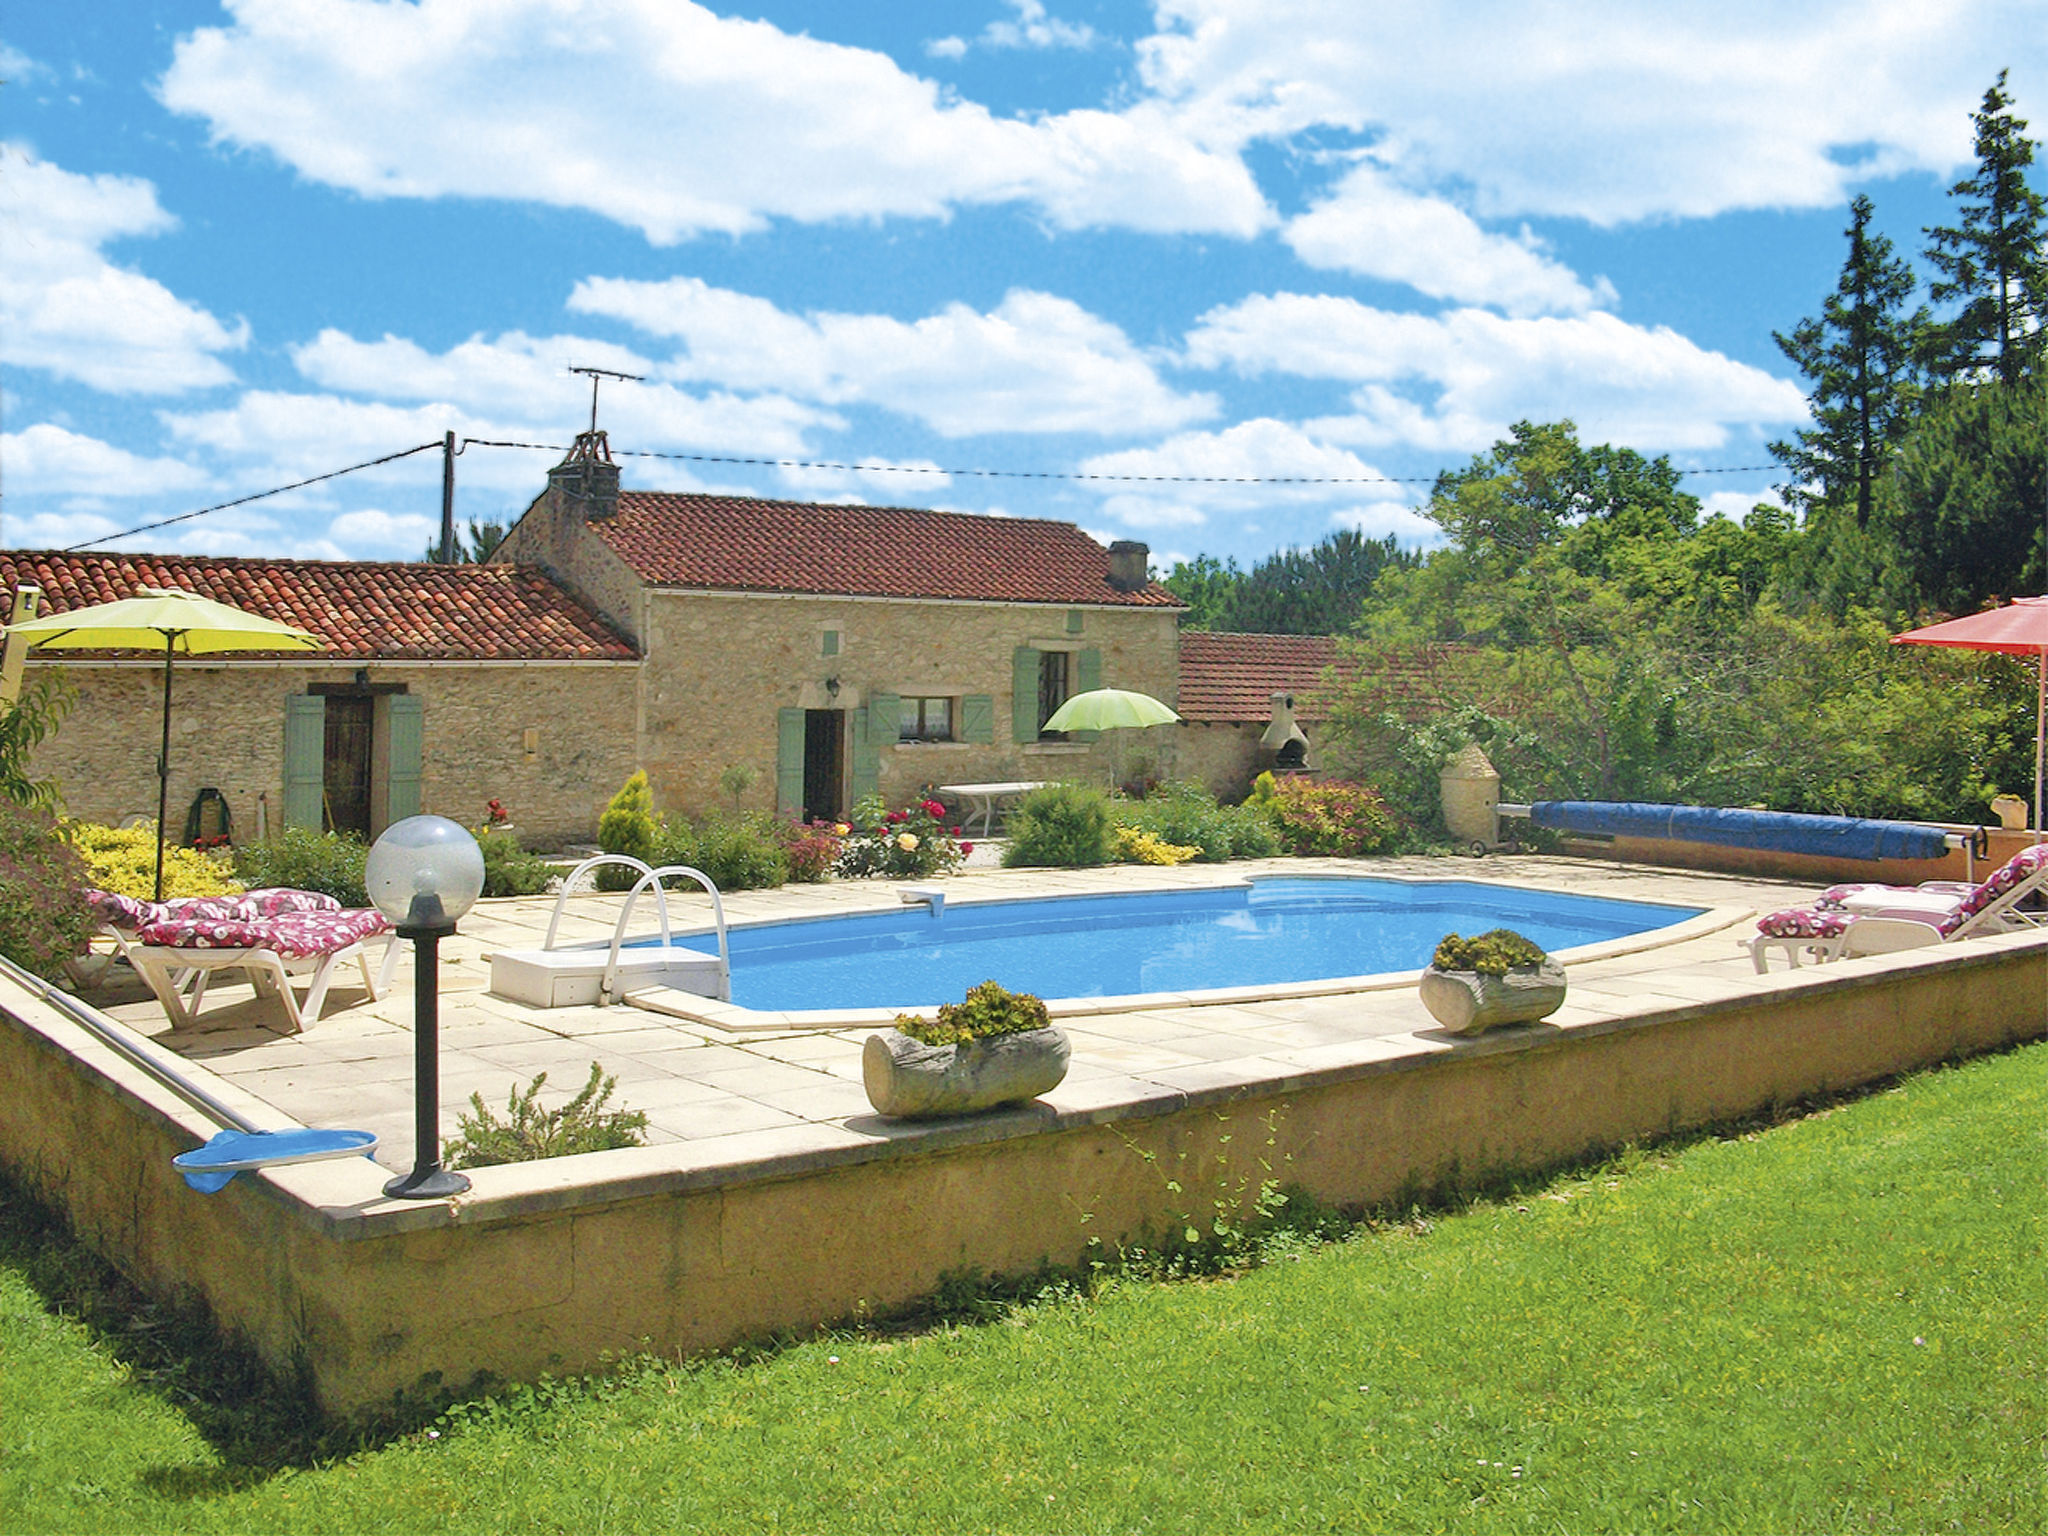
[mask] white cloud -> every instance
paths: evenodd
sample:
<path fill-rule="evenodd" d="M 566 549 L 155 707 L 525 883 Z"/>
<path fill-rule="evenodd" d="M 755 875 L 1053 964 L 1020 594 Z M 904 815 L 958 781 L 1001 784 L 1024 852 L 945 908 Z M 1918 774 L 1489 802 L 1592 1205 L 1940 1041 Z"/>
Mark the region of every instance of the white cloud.
<path fill-rule="evenodd" d="M 1187 340 L 1187 357 L 1192 366 L 1232 368 L 1247 375 L 1276 373 L 1357 383 L 1352 415 L 1309 421 L 1307 428 L 1322 438 L 1370 447 L 1401 443 L 1434 450 L 1482 447 L 1518 419 L 1574 419 L 1586 439 L 1665 449 L 1721 447 L 1733 428 L 1801 421 L 1807 406 L 1797 386 L 1699 346 L 1670 329 L 1636 327 L 1606 313 L 1518 320 L 1468 308 L 1439 316 L 1392 313 L 1343 297 L 1284 294 L 1256 297 L 1205 314 Z"/>
<path fill-rule="evenodd" d="M 1430 297 L 1494 305 L 1516 314 L 1581 311 L 1613 300 L 1613 289 L 1604 279 L 1590 287 L 1567 268 L 1544 255 L 1531 236 L 1513 239 L 1485 232 L 1470 216 L 1444 200 L 1403 189 L 1380 167 L 1362 162 L 1344 177 L 1330 196 L 1285 226 L 1282 237 L 1305 263 L 1405 284 Z"/>
<path fill-rule="evenodd" d="M 1298 427 L 1270 418 L 1257 418 L 1214 432 L 1183 433 L 1156 445 L 1098 455 L 1082 463 L 1082 472 L 1105 476 L 1174 477 L 1174 483 L 1157 485 L 1098 483 L 1089 486 L 1103 496 L 1102 512 L 1127 527 L 1146 529 L 1201 526 L 1222 515 L 1254 528 L 1269 514 L 1289 523 L 1300 508 L 1342 503 L 1332 518 L 1353 507 L 1361 493 L 1378 500 L 1386 495 L 1380 470 L 1341 447 L 1322 441 Z"/>
<path fill-rule="evenodd" d="M 1797 5 L 1741 0 L 1707 6 L 1645 6 L 1633 0 L 1585 0 L 1564 6 L 1481 0 L 1453 7 L 1358 3 L 1354 0 L 1158 0 L 1159 34 L 1139 44 L 1140 73 L 1150 91 L 1207 144 L 1287 138 L 1312 128 L 1360 133 L 1408 185 L 1464 185 L 1479 216 L 1567 215 L 1605 224 L 1662 216 L 1708 216 L 1735 208 L 1812 207 L 1840 202 L 1849 183 L 1869 174 L 1921 169 L 1945 174 L 1970 154 L 1968 114 L 2001 66 L 2023 78 L 2043 61 L 2048 38 L 2037 0 L 1815 0 Z"/>
<path fill-rule="evenodd" d="M 911 416 L 949 437 L 995 432 L 1141 433 L 1168 430 L 1216 414 L 1214 397 L 1174 392 L 1120 329 L 1061 297 L 1018 288 L 985 315 L 958 303 L 911 323 L 876 314 L 790 314 L 764 299 L 714 287 L 692 277 L 658 282 L 594 278 L 577 285 L 570 309 L 621 319 L 648 334 L 676 338 L 686 349 L 662 368 L 675 378 L 715 380 L 735 389 L 773 389 L 835 405 L 869 404 Z"/>
<path fill-rule="evenodd" d="M 845 469 L 815 466 L 785 466 L 778 469 L 778 478 L 791 492 L 805 497 L 870 501 L 885 504 L 921 504 L 935 491 L 952 486 L 954 478 L 932 460 L 867 458 Z"/>
<path fill-rule="evenodd" d="M 142 457 L 100 440 L 48 423 L 35 423 L 19 433 L 0 435 L 0 459 L 5 461 L 8 491 L 15 496 L 135 497 L 196 490 L 210 483 L 206 472 L 179 459 Z"/>
<path fill-rule="evenodd" d="M 1231 149 L 1212 150 L 1159 113 L 1080 111 L 1027 120 L 1000 118 L 902 70 L 884 54 L 785 33 L 767 22 L 719 16 L 686 0 L 428 0 L 409 6 L 363 0 L 234 0 L 231 25 L 198 29 L 180 40 L 159 91 L 168 108 L 206 118 L 215 141 L 270 151 L 307 177 L 374 197 L 492 196 L 592 210 L 664 244 L 704 232 L 754 232 L 776 217 L 807 221 L 944 216 L 959 205 L 1023 201 L 1054 223 L 1252 234 L 1271 220 L 1253 179 Z"/>
<path fill-rule="evenodd" d="M 999 20 L 989 23 L 977 39 L 980 46 L 997 50 L 1091 49 L 1099 39 L 1093 28 L 1084 23 L 1070 23 L 1050 16 L 1042 0 L 1005 0 L 1016 13 L 1016 20 Z"/>
<path fill-rule="evenodd" d="M 1759 504 L 1782 509 L 1786 505 L 1777 489 L 1767 488 L 1762 490 L 1744 491 L 1714 491 L 1700 497 L 1702 520 L 1719 516 L 1739 525 Z"/>
<path fill-rule="evenodd" d="M 0 325 L 9 365 L 38 369 L 116 394 L 170 394 L 229 383 L 234 375 L 216 354 L 246 345 L 246 324 L 230 329 L 204 310 L 180 300 L 159 282 L 109 261 L 100 249 L 113 239 L 160 235 L 176 227 L 148 182 L 131 177 L 75 174 L 43 160 L 20 144 L 0 144 L 0 237 L 7 254 L 0 266 Z"/>
<path fill-rule="evenodd" d="M 1329 514 L 1332 527 L 1356 529 L 1371 538 L 1383 538 L 1391 534 L 1404 546 L 1435 543 L 1443 539 L 1442 529 L 1414 506 L 1399 501 L 1377 500 L 1339 509 Z"/>
<path fill-rule="evenodd" d="M 380 509 L 358 509 L 336 516 L 329 526 L 328 537 L 335 546 L 350 552 L 345 558 L 379 558 L 414 559 L 441 535 L 439 517 L 416 513 L 393 513 Z"/>

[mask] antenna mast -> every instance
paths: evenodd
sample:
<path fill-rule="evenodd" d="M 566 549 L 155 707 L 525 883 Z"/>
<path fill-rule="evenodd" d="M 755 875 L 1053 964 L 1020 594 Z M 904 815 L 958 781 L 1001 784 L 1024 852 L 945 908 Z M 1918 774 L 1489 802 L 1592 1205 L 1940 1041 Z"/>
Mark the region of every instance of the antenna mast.
<path fill-rule="evenodd" d="M 646 377 L 593 367 L 571 365 L 568 371 L 574 374 L 590 376 L 592 383 L 590 432 L 594 437 L 597 432 L 598 408 L 598 392 L 601 379 L 610 378 L 619 381 L 642 382 Z"/>

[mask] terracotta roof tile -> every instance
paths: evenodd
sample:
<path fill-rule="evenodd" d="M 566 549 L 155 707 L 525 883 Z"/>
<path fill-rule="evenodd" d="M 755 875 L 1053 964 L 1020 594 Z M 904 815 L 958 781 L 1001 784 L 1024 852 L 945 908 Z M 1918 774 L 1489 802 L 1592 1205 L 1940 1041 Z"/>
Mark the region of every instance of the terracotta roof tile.
<path fill-rule="evenodd" d="M 615 516 L 591 523 L 592 530 L 643 580 L 657 585 L 721 589 L 1060 604 L 1178 607 L 1179 600 L 1156 582 L 1125 592 L 1109 584 L 1107 551 L 1073 524 L 905 508 L 799 503 L 724 496 L 624 491 Z"/>
<path fill-rule="evenodd" d="M 1354 673 L 1356 666 L 1341 654 L 1337 637 L 1183 630 L 1179 637 L 1179 712 L 1187 719 L 1214 723 L 1263 722 L 1271 718 L 1271 694 L 1278 692 L 1294 695 L 1296 718 L 1309 722 L 1327 718 L 1326 676 L 1333 667 L 1339 681 Z M 1428 656 L 1419 654 L 1385 657 L 1376 664 L 1375 677 L 1396 701 L 1411 702 L 1428 697 Z"/>
<path fill-rule="evenodd" d="M 1208 722 L 1251 722 L 1271 718 L 1271 695 L 1277 691 L 1295 696 L 1297 717 L 1313 720 L 1321 716 L 1316 697 L 1326 670 L 1339 661 L 1335 637 L 1183 631 L 1180 636 L 1179 712 L 1189 720 Z"/>
<path fill-rule="evenodd" d="M 631 644 L 534 568 L 509 565 L 435 565 L 422 563 L 282 561 L 182 555 L 90 554 L 0 549 L 0 615 L 11 609 L 15 585 L 31 581 L 44 589 L 43 613 L 57 613 L 130 596 L 139 585 L 182 589 L 312 632 L 326 641 L 328 659 L 389 661 L 574 660 L 633 660 L 638 655 Z"/>

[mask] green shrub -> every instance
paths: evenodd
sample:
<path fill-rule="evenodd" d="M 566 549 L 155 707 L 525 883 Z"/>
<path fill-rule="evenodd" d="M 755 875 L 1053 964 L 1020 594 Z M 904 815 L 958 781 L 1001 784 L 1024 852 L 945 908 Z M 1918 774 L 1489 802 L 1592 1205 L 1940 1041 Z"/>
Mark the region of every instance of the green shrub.
<path fill-rule="evenodd" d="M 1176 866 L 1197 858 L 1202 850 L 1194 845 L 1180 845 L 1167 842 L 1152 832 L 1118 821 L 1112 828 L 1112 841 L 1116 857 L 1121 862 L 1158 866 Z"/>
<path fill-rule="evenodd" d="M 1055 783 L 1025 793 L 1007 820 L 1010 840 L 1002 858 L 1005 866 L 1091 867 L 1109 862 L 1113 854 L 1110 803 L 1103 790 L 1079 783 Z"/>
<path fill-rule="evenodd" d="M 369 846 L 353 833 L 319 833 L 306 828 L 288 828 L 267 839 L 235 846 L 232 861 L 236 877 L 248 888 L 283 887 L 322 892 L 334 897 L 346 907 L 359 908 L 370 905 L 364 881 L 364 868 Z"/>
<path fill-rule="evenodd" d="M 648 862 L 657 866 L 674 864 L 695 867 L 700 865 L 699 841 L 697 827 L 685 816 L 662 817 L 657 822 L 651 851 L 647 856 Z"/>
<path fill-rule="evenodd" d="M 0 794 L 0 953 L 28 970 L 47 979 L 57 979 L 62 962 L 85 952 L 95 922 L 84 900 L 86 869 L 82 859 L 63 833 L 53 812 L 45 806 L 26 806 Z"/>
<path fill-rule="evenodd" d="M 962 1003 L 940 1005 L 935 1022 L 916 1015 L 897 1015 L 895 1028 L 924 1044 L 938 1046 L 963 1043 L 968 1040 L 1049 1027 L 1051 1020 L 1045 1004 L 1034 994 L 1009 992 L 992 979 L 969 989 Z"/>
<path fill-rule="evenodd" d="M 879 796 L 867 796 L 855 805 L 835 868 L 838 874 L 851 877 L 925 877 L 948 873 L 958 865 L 974 845 L 957 841 L 957 828 L 948 827 L 944 804 L 928 797 L 891 812 Z"/>
<path fill-rule="evenodd" d="M 28 761 L 37 745 L 54 733 L 77 699 L 76 690 L 60 673 L 48 672 L 28 682 L 12 705 L 0 706 L 0 797 L 21 804 L 55 810 L 62 802 L 57 783 L 53 778 L 30 779 Z"/>
<path fill-rule="evenodd" d="M 477 839 L 484 858 L 485 876 L 482 895 L 486 897 L 522 896 L 545 892 L 556 872 L 548 860 L 522 849 L 515 834 L 486 829 Z"/>
<path fill-rule="evenodd" d="M 63 824 L 64 833 L 85 862 L 88 883 L 92 888 L 144 900 L 154 899 L 157 843 L 154 825 L 116 828 L 94 823 L 70 821 Z M 227 854 L 177 846 L 164 849 L 163 893 L 166 898 L 217 896 L 242 890 Z"/>
<path fill-rule="evenodd" d="M 648 1116 L 643 1112 L 604 1109 L 617 1085 L 615 1077 L 605 1076 L 599 1063 L 593 1060 L 589 1079 L 583 1089 L 558 1111 L 540 1110 L 537 1097 L 548 1076 L 543 1071 L 523 1090 L 514 1088 L 508 1097 L 508 1119 L 500 1122 L 485 1105 L 479 1092 L 471 1094 L 472 1113 L 459 1116 L 459 1135 L 444 1143 L 443 1162 L 448 1168 L 475 1168 L 643 1145 Z"/>
<path fill-rule="evenodd" d="M 1205 785 L 1191 781 L 1179 781 L 1156 786 L 1143 801 L 1117 802 L 1111 810 L 1116 824 L 1149 834 L 1161 844 L 1197 847 L 1201 862 L 1222 862 L 1233 858 L 1270 857 L 1281 850 L 1272 822 L 1259 807 L 1222 807 Z"/>
<path fill-rule="evenodd" d="M 764 813 L 731 818 L 716 814 L 695 828 L 695 867 L 703 871 L 722 891 L 777 888 L 789 879 L 789 862 L 775 818 Z"/>
<path fill-rule="evenodd" d="M 657 827 L 650 788 L 645 770 L 637 770 L 614 795 L 600 819 L 597 842 L 604 852 L 623 855 L 652 863 L 656 849 Z M 633 871 L 622 865 L 603 865 L 595 873 L 599 890 L 620 891 L 629 889 L 637 878 Z"/>
<path fill-rule="evenodd" d="M 1341 781 L 1313 781 L 1303 777 L 1281 780 L 1264 802 L 1286 850 L 1293 855 L 1355 856 L 1382 850 L 1395 833 L 1395 822 L 1378 794 L 1369 786 Z"/>
<path fill-rule="evenodd" d="M 1432 966 L 1442 971 L 1471 971 L 1501 977 L 1514 967 L 1540 964 L 1546 953 L 1531 940 L 1507 928 L 1497 928 L 1468 940 L 1453 932 L 1442 938 L 1433 955 Z"/>

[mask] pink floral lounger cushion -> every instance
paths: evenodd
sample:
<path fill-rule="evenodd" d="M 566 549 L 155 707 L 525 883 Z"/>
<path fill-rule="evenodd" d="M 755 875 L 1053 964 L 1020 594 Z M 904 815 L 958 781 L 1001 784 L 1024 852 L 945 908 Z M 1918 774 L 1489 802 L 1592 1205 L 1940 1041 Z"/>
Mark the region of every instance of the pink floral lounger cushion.
<path fill-rule="evenodd" d="M 1976 914 L 2048 866 L 2048 844 L 2037 844 L 2018 853 L 1990 877 L 1963 901 L 1953 919 L 1943 927 L 1944 933 Z"/>
<path fill-rule="evenodd" d="M 1849 914 L 1841 911 L 1810 909 L 1790 909 L 1766 915 L 1757 922 L 1759 933 L 1780 938 L 1833 938 L 1841 936 L 1851 919 Z"/>
<path fill-rule="evenodd" d="M 375 908 L 291 913 L 264 919 L 179 917 L 147 925 L 138 936 L 145 945 L 221 949 L 269 949 L 287 957 L 302 958 L 327 954 L 389 929 L 389 921 Z"/>
<path fill-rule="evenodd" d="M 328 894 L 284 888 L 260 888 L 233 896 L 175 898 L 159 903 L 96 890 L 86 892 L 88 903 L 99 922 L 133 935 L 150 924 L 182 920 L 254 920 L 295 913 L 341 911 L 341 902 Z"/>

